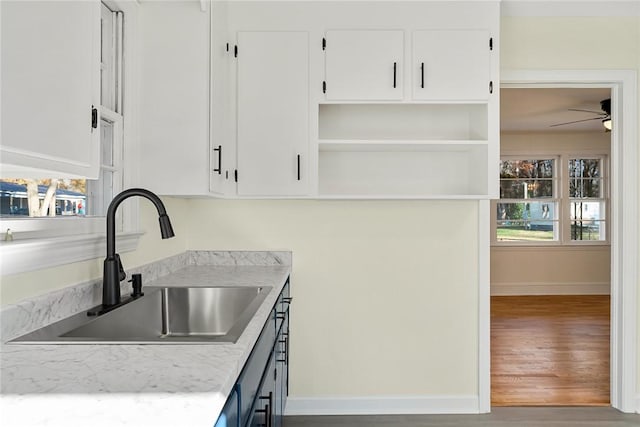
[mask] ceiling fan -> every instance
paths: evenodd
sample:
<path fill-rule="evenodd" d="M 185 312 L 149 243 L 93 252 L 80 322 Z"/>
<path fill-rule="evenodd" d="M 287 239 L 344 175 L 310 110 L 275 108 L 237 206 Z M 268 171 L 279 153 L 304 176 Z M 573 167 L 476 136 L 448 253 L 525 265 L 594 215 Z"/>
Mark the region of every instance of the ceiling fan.
<path fill-rule="evenodd" d="M 600 104 L 602 111 L 598 112 L 598 111 L 579 109 L 567 109 L 570 111 L 584 112 L 598 115 L 595 117 L 579 120 L 561 123 L 550 125 L 550 127 L 554 127 L 567 125 L 589 121 L 596 120 L 601 120 L 606 131 L 610 131 L 612 123 L 611 120 L 611 99 L 605 99 L 600 102 Z"/>

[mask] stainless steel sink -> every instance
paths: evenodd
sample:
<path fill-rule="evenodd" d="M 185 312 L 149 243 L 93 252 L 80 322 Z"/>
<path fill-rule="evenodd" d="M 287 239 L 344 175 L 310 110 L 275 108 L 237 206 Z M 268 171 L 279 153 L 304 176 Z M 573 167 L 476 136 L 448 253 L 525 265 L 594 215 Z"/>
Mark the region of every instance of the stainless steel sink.
<path fill-rule="evenodd" d="M 145 287 L 145 296 L 96 318 L 89 317 L 83 312 L 71 317 L 11 341 L 17 343 L 44 343 L 129 344 L 160 343 L 175 344 L 229 342 L 236 342 L 272 288 L 268 287 L 171 287 L 153 288 Z"/>

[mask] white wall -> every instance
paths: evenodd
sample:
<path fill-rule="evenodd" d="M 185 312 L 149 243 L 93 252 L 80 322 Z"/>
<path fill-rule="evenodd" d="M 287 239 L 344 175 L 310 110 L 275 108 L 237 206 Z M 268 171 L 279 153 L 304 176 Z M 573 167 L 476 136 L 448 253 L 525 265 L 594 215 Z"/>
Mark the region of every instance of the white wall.
<path fill-rule="evenodd" d="M 605 244 L 584 246 L 545 246 L 523 247 L 494 245 L 491 249 L 491 295 L 568 294 L 608 294 L 610 287 L 610 246 Z M 597 155 L 610 155 L 610 134 L 603 132 L 549 132 L 527 133 L 501 133 L 501 155 L 520 155 L 524 153 L 549 154 L 573 154 L 582 152 Z"/>

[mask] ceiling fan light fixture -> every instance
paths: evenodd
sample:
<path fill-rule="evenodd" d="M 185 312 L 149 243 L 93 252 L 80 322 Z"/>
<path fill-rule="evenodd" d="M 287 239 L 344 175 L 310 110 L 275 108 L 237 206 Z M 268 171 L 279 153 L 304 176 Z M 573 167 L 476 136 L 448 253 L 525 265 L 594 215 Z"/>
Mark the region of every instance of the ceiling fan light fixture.
<path fill-rule="evenodd" d="M 602 122 L 604 127 L 607 131 L 611 131 L 612 127 L 612 122 L 610 117 L 603 119 Z"/>

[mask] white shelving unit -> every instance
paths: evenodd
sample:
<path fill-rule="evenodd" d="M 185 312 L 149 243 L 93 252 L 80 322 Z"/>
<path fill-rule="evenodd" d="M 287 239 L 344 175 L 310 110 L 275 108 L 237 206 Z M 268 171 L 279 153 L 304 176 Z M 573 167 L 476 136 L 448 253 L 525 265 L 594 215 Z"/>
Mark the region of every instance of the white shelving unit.
<path fill-rule="evenodd" d="M 322 104 L 319 109 L 318 172 L 318 195 L 322 198 L 412 198 L 465 199 L 485 197 L 488 192 L 487 168 L 489 148 L 487 117 L 487 103 L 424 104 L 420 103 L 372 104 Z"/>
<path fill-rule="evenodd" d="M 308 34 L 308 68 L 288 67 L 272 73 L 273 61 L 285 63 L 286 53 L 277 57 L 266 55 L 252 66 L 257 77 L 264 77 L 265 85 L 251 88 L 232 75 L 218 84 L 236 93 L 228 103 L 218 102 L 229 108 L 228 140 L 237 142 L 238 182 L 235 197 L 289 197 L 347 199 L 485 199 L 497 197 L 499 156 L 499 55 L 500 1 L 432 1 L 398 3 L 391 2 L 227 2 L 226 37 L 220 44 L 229 43 L 227 60 L 236 66 L 241 65 L 246 48 L 236 38 L 244 32 Z M 299 73 L 308 77 L 308 87 L 296 86 L 295 93 L 307 96 L 308 110 L 300 103 L 290 110 L 290 102 L 278 103 L 288 96 L 289 81 L 298 82 Z M 285 161 L 274 172 L 272 154 L 294 144 L 288 139 L 293 132 L 296 136 L 295 162 Z M 243 191 L 241 180 L 251 178 L 260 186 L 273 181 L 270 191 Z M 295 188 L 284 179 L 276 179 L 280 172 L 295 171 Z M 274 112 L 287 110 L 286 122 L 267 120 Z M 259 102 L 242 100 L 245 93 L 262 94 Z M 250 119 L 244 119 L 246 105 L 257 106 Z M 259 52 L 277 49 L 278 42 L 264 45 Z M 243 133 L 251 133 L 253 144 L 245 144 Z M 300 111 L 309 111 L 306 119 L 299 115 Z M 239 49 L 237 57 L 234 51 L 237 42 Z"/>

